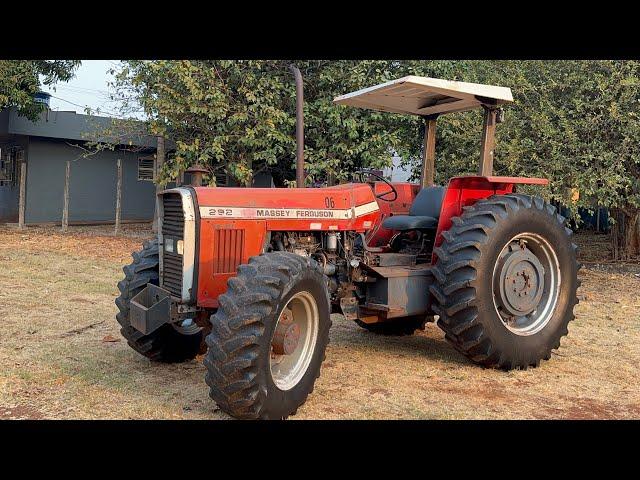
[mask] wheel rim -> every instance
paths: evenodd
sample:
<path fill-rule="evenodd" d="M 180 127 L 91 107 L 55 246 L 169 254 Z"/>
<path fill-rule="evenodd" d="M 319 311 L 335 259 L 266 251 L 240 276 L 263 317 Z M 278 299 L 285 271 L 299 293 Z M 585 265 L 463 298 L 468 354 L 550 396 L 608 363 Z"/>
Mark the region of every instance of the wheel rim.
<path fill-rule="evenodd" d="M 499 255 L 493 270 L 492 285 L 494 307 L 506 328 L 518 335 L 533 335 L 545 327 L 553 315 L 558 300 L 561 280 L 559 261 L 552 247 L 542 236 L 532 233 L 522 233 L 515 236 L 505 244 Z"/>
<path fill-rule="evenodd" d="M 318 335 L 319 316 L 317 303 L 311 292 L 303 291 L 296 294 L 289 300 L 279 315 L 271 342 L 270 357 L 270 372 L 275 385 L 282 390 L 289 390 L 298 384 L 306 372 L 312 359 Z"/>

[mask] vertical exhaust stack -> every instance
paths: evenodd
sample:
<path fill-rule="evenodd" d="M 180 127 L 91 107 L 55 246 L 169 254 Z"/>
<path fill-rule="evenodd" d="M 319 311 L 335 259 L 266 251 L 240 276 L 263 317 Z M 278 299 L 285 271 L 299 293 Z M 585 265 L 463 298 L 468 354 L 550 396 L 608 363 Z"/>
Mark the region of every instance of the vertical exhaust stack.
<path fill-rule="evenodd" d="M 303 91 L 303 82 L 302 75 L 298 67 L 292 64 L 290 68 L 295 77 L 296 89 L 296 172 L 296 186 L 303 189 L 305 176 L 304 169 L 304 130 L 303 107 L 304 98 Z"/>

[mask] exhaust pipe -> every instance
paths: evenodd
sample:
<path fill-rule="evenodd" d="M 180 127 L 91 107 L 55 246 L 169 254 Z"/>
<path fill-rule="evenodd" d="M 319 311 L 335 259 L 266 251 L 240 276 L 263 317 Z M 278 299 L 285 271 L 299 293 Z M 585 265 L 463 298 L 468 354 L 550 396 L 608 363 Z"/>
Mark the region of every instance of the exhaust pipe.
<path fill-rule="evenodd" d="M 290 68 L 295 77 L 296 89 L 296 172 L 296 186 L 303 189 L 305 176 L 304 169 L 304 130 L 303 107 L 304 98 L 303 93 L 303 82 L 302 75 L 298 67 L 292 64 Z"/>

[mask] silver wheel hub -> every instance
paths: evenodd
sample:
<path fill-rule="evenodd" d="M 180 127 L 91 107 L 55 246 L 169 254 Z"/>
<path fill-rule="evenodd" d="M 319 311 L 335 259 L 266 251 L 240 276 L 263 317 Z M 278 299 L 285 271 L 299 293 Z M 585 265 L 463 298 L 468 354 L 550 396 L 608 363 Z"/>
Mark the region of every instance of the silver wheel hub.
<path fill-rule="evenodd" d="M 504 246 L 498 258 L 494 269 L 492 281 L 494 304 L 496 311 L 507 328 L 518 335 L 531 335 L 541 330 L 549 321 L 553 314 L 558 298 L 560 283 L 560 270 L 558 260 L 551 245 L 540 235 L 531 233 L 524 233 L 515 236 Z"/>
<path fill-rule="evenodd" d="M 296 294 L 289 300 L 279 315 L 271 342 L 270 361 L 270 372 L 275 385 L 282 390 L 290 390 L 298 384 L 306 372 L 312 360 L 318 335 L 319 319 L 318 307 L 314 297 L 310 292 L 304 291 Z"/>
<path fill-rule="evenodd" d="M 499 268 L 501 277 L 498 283 L 499 289 L 498 294 L 500 298 L 500 303 L 506 311 L 513 315 L 527 315 L 533 312 L 541 299 L 544 289 L 544 268 L 536 256 L 525 246 L 513 241 L 508 247 L 508 253 L 501 258 L 502 264 Z"/>

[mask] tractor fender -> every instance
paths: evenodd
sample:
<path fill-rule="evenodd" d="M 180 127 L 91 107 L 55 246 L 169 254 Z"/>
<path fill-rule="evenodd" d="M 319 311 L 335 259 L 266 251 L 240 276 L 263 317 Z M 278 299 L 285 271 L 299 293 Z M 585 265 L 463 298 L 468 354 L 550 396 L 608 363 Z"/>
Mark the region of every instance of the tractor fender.
<path fill-rule="evenodd" d="M 517 184 L 548 185 L 549 181 L 543 178 L 512 177 L 496 176 L 460 176 L 451 178 L 444 196 L 434 243 L 434 247 L 440 246 L 443 240 L 442 233 L 450 229 L 454 218 L 460 215 L 464 207 L 472 205 L 481 199 L 487 198 L 493 195 L 501 195 L 513 193 Z M 432 264 L 437 263 L 437 255 L 432 253 Z"/>

